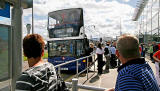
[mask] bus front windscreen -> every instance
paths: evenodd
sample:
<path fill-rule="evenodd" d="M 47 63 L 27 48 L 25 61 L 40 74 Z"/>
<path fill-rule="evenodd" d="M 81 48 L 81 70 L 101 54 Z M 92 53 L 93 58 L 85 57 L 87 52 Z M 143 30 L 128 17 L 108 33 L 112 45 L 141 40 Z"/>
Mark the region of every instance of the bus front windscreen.
<path fill-rule="evenodd" d="M 74 53 L 74 48 L 73 44 L 74 46 L 74 41 L 72 40 L 63 40 L 59 41 L 52 41 L 48 42 L 48 51 L 49 55 L 48 53 L 49 57 L 62 56 L 74 56 L 75 52 Z"/>
<path fill-rule="evenodd" d="M 78 36 L 80 31 L 80 29 L 83 25 L 83 10 L 80 8 L 73 8 L 71 9 L 66 9 L 50 12 L 48 15 L 48 24 L 47 28 L 48 26 L 49 37 L 52 38 L 56 38 L 69 37 Z M 64 33 L 69 31 L 67 30 L 70 30 L 68 34 L 67 32 L 66 35 L 60 34 L 62 36 L 57 36 L 60 35 L 56 32 L 62 32 Z M 72 28 L 72 32 L 71 30 Z"/>

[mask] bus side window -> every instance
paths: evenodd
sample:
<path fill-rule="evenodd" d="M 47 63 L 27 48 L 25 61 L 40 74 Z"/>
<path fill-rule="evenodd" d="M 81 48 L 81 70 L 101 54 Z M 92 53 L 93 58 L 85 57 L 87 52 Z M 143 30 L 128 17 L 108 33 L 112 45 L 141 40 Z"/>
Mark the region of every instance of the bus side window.
<path fill-rule="evenodd" d="M 85 56 L 89 47 L 89 43 L 87 38 L 85 38 L 84 41 L 84 46 Z"/>
<path fill-rule="evenodd" d="M 70 53 L 74 54 L 73 53 L 73 45 L 74 44 L 70 43 Z"/>

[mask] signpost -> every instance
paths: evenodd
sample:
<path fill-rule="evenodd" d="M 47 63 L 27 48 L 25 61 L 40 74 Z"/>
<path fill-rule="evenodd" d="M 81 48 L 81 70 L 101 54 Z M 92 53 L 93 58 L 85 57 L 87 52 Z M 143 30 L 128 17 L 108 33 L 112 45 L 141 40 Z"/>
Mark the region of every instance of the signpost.
<path fill-rule="evenodd" d="M 5 18 L 10 18 L 10 4 L 9 3 L 5 3 L 5 6 L 2 2 L 2 4 L 0 4 L 1 5 L 0 8 L 1 6 L 0 11 L 0 16 L 7 17 Z"/>

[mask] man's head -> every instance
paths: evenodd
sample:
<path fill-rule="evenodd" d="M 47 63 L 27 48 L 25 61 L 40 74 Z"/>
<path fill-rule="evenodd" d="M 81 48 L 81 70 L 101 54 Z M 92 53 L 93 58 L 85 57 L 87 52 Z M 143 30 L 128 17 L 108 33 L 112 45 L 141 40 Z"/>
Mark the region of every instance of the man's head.
<path fill-rule="evenodd" d="M 118 39 L 117 44 L 117 53 L 116 51 L 117 56 L 123 59 L 127 59 L 125 60 L 130 59 L 139 58 L 140 56 L 139 47 L 139 43 L 138 39 L 134 36 L 129 34 L 124 34 L 126 35 L 123 35 Z"/>
<path fill-rule="evenodd" d="M 106 45 L 109 46 L 109 42 L 106 42 Z"/>
<path fill-rule="evenodd" d="M 40 35 L 36 34 L 30 34 L 26 36 L 25 37 L 23 40 L 23 45 L 24 55 L 28 58 L 35 58 L 42 57 L 44 52 L 44 48 L 45 44 L 43 39 Z"/>
<path fill-rule="evenodd" d="M 108 46 L 109 46 L 109 43 L 105 44 Z"/>
<path fill-rule="evenodd" d="M 90 47 L 93 48 L 94 48 L 94 44 L 92 43 L 90 43 Z"/>

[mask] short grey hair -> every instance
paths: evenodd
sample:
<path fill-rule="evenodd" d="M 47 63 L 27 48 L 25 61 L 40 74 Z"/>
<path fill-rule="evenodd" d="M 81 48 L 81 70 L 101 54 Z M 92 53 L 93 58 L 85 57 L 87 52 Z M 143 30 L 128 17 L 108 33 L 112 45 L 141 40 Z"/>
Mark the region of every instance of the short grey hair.
<path fill-rule="evenodd" d="M 139 47 L 139 43 L 138 39 L 134 36 L 129 34 L 125 34 L 121 36 L 120 37 L 117 42 L 117 46 L 116 44 L 117 49 L 121 55 L 122 56 L 125 58 L 135 58 L 140 57 Z"/>

